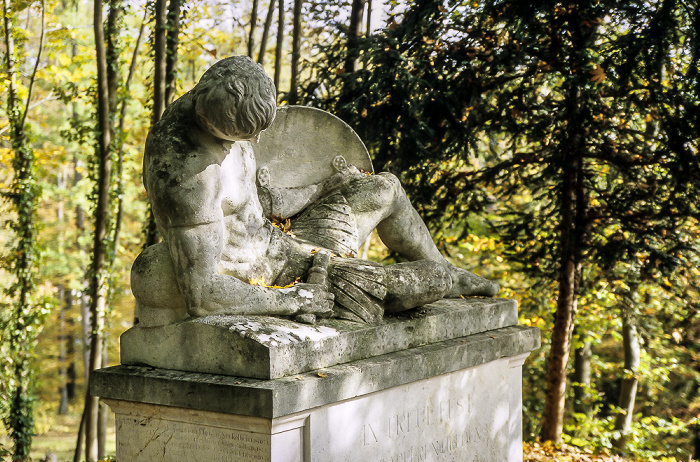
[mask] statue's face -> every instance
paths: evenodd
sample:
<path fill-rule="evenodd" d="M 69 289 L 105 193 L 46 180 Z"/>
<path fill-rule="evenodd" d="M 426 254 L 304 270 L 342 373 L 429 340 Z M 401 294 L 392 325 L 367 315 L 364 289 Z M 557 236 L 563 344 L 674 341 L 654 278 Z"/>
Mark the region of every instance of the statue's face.
<path fill-rule="evenodd" d="M 259 140 L 260 135 L 261 131 L 257 131 L 253 136 L 247 137 L 242 137 L 234 135 L 230 135 L 223 130 L 219 128 L 202 114 L 197 114 L 201 124 L 209 133 L 217 138 L 233 142 L 238 141 L 249 141 L 255 143 Z"/>

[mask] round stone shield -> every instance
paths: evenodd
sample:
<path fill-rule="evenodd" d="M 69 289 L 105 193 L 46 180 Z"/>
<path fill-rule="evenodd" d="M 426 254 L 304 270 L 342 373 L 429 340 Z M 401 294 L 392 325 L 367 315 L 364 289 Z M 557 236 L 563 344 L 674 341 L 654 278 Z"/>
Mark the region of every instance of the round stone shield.
<path fill-rule="evenodd" d="M 336 156 L 341 155 L 345 158 L 347 165 L 352 165 L 365 172 L 373 172 L 373 167 L 366 147 L 354 130 L 339 118 L 323 110 L 301 106 L 278 107 L 276 118 L 272 125 L 260 134 L 259 142 L 253 144 L 257 167 L 267 167 L 270 174 L 270 186 L 281 188 L 298 187 L 318 183 L 337 172 L 331 163 Z"/>

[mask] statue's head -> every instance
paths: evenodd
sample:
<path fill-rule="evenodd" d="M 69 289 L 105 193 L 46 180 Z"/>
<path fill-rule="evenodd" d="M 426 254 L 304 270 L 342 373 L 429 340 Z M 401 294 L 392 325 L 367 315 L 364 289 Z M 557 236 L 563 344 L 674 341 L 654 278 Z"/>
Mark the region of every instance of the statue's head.
<path fill-rule="evenodd" d="M 194 89 L 195 110 L 200 123 L 216 137 L 232 141 L 256 139 L 260 133 L 271 125 L 276 113 L 276 91 L 272 81 L 261 66 L 245 56 L 234 56 L 219 61 L 206 71 Z"/>

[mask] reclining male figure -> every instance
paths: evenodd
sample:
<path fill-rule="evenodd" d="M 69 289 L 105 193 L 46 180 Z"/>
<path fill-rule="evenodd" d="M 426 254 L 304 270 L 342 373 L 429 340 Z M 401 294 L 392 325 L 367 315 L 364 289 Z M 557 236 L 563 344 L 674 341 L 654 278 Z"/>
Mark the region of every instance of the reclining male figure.
<path fill-rule="evenodd" d="M 139 310 L 180 310 L 194 317 L 212 314 L 329 315 L 365 322 L 377 322 L 385 312 L 395 312 L 419 306 L 447 296 L 496 294 L 498 285 L 448 263 L 437 250 L 424 223 L 410 203 L 398 180 L 392 174 L 365 175 L 339 161 L 338 173 L 320 184 L 285 192 L 261 183 L 262 204 L 256 184 L 257 170 L 251 144 L 272 123 L 276 112 L 276 90 L 262 68 L 246 57 L 231 57 L 215 63 L 202 77 L 197 85 L 167 108 L 161 120 L 150 130 L 145 147 L 143 178 L 156 223 L 165 241 L 145 250 L 137 259 L 132 270 L 132 288 Z M 319 246 L 342 254 L 357 254 L 358 247 L 375 228 L 386 245 L 409 261 L 385 266 L 364 260 L 334 256 L 327 268 L 328 285 L 298 283 L 284 289 L 249 284 L 252 279 L 262 279 L 270 285 L 283 286 L 306 277 Z M 299 214 L 292 221 L 296 237 L 283 233 L 266 218 L 265 213 Z M 263 169 L 258 176 L 265 182 Z"/>

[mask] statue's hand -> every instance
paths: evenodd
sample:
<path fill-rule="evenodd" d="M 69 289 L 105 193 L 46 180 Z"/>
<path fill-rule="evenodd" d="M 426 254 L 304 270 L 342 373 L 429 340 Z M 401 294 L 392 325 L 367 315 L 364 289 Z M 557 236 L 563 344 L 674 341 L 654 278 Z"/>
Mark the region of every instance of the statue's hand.
<path fill-rule="evenodd" d="M 333 311 L 334 295 L 326 290 L 323 285 L 317 284 L 300 283 L 293 286 L 294 293 L 298 306 L 294 314 L 313 314 L 319 317 L 330 317 Z"/>
<path fill-rule="evenodd" d="M 323 182 L 320 189 L 324 193 L 326 193 L 343 186 L 351 180 L 363 176 L 355 166 L 348 166 L 342 170 L 341 170 L 334 174 Z"/>

